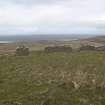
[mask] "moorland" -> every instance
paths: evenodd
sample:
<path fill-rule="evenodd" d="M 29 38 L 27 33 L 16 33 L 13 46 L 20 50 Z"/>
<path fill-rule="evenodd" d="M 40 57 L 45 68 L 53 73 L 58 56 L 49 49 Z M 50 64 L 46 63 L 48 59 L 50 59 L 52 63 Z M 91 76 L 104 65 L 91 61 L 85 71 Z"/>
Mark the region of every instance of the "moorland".
<path fill-rule="evenodd" d="M 91 44 L 97 46 L 105 45 L 104 44 L 104 42 L 99 41 L 91 39 L 84 39 L 86 40 L 66 41 L 43 41 L 27 43 L 26 42 L 14 43 L 6 43 L 0 44 L 0 105 L 105 105 L 105 51 L 94 51 L 72 52 L 68 53 L 64 52 L 60 52 L 48 53 L 44 52 L 44 48 L 47 46 L 56 45 L 69 45 L 73 47 L 74 49 L 80 47 L 81 44 Z M 30 54 L 27 56 L 15 56 L 14 53 L 17 46 L 19 46 L 23 45 L 28 46 L 30 50 Z"/>

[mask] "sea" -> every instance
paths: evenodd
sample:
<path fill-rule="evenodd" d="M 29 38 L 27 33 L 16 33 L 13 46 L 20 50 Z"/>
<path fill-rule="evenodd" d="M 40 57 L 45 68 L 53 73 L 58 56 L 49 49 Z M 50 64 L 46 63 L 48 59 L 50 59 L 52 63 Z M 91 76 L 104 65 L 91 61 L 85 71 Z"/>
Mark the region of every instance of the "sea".
<path fill-rule="evenodd" d="M 0 43 L 6 43 L 21 42 L 29 42 L 33 41 L 31 42 L 36 41 L 54 41 L 52 40 L 57 41 L 67 41 L 82 39 L 91 37 L 88 35 L 54 35 L 50 34 L 52 35 L 0 35 Z"/>
<path fill-rule="evenodd" d="M 9 43 L 13 43 L 13 41 L 0 41 L 0 44 Z"/>

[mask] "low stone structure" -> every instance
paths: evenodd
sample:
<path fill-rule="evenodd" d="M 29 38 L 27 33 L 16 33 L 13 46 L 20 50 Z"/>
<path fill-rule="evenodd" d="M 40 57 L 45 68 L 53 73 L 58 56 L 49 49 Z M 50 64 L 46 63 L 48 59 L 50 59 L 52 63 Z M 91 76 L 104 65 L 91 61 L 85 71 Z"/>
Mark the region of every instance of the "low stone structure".
<path fill-rule="evenodd" d="M 21 47 L 17 47 L 16 50 L 15 55 L 20 56 L 28 56 L 29 54 L 29 48 L 28 48 L 24 46 L 19 46 Z"/>
<path fill-rule="evenodd" d="M 97 49 L 95 50 L 100 51 L 105 51 L 105 46 L 100 46 L 95 48 Z"/>
<path fill-rule="evenodd" d="M 91 51 L 95 50 L 95 46 L 89 45 L 84 45 L 80 47 L 79 51 Z"/>
<path fill-rule="evenodd" d="M 72 48 L 67 46 L 50 46 L 45 48 L 45 52 L 71 52 L 72 50 Z"/>

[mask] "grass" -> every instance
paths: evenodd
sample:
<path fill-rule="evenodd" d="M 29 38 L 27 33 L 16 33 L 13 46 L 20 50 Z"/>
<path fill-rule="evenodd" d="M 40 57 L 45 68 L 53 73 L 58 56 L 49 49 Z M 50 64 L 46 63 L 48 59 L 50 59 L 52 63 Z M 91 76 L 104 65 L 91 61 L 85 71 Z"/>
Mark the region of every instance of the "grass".
<path fill-rule="evenodd" d="M 0 56 L 0 105 L 53 105 L 105 105 L 105 89 L 103 88 L 96 88 L 99 86 L 105 83 L 105 53 L 104 51 L 96 52 L 98 51 L 90 52 L 85 52 L 63 53 L 47 53 L 34 51 L 29 55 L 31 56 L 23 57 L 16 56 L 10 55 L 4 55 Z M 79 86 L 79 88 L 77 89 L 73 88 L 71 85 L 71 81 L 75 81 Z M 96 81 L 93 85 L 92 80 Z"/>

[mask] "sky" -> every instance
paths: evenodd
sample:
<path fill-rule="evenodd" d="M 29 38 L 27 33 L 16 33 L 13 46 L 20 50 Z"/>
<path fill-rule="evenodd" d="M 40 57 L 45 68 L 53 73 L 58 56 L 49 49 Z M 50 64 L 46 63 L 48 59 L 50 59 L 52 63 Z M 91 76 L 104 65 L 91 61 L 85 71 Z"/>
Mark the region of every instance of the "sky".
<path fill-rule="evenodd" d="M 97 34 L 101 35 L 105 34 L 105 0 L 0 0 L 0 35 L 16 35 L 35 34 Z"/>

